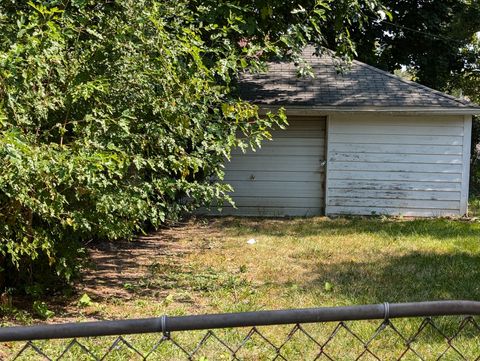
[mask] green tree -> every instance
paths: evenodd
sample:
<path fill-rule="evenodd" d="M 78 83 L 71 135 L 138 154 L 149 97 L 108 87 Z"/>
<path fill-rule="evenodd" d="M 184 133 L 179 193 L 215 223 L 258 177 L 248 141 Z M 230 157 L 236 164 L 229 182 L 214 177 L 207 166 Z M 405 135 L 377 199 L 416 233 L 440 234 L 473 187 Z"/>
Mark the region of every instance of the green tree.
<path fill-rule="evenodd" d="M 465 67 L 461 73 L 452 81 L 458 93 L 468 96 L 475 103 L 480 104 L 480 33 L 476 33 L 472 38 L 472 42 L 462 49 L 462 52 L 470 58 L 466 63 Z M 478 116 L 474 117 L 472 130 L 471 165 L 471 176 L 470 189 L 474 196 L 480 196 L 480 120 Z"/>
<path fill-rule="evenodd" d="M 4 286 L 50 282 L 50 277 L 69 281 L 78 266 L 84 243 L 91 240 L 129 238 L 136 233 L 172 220 L 200 206 L 220 204 L 228 198 L 229 186 L 218 181 L 223 178 L 223 163 L 233 147 L 258 147 L 261 141 L 270 137 L 269 129 L 283 126 L 286 120 L 283 111 L 260 118 L 256 106 L 241 101 L 233 95 L 234 79 L 240 70 L 260 69 L 271 56 L 287 55 L 295 58 L 306 43 L 326 45 L 321 28 L 331 17 L 330 0 L 302 1 L 189 1 L 119 0 L 115 1 L 59 0 L 21 2 L 6 0 L 0 3 L 0 249 Z M 339 26 L 334 36 L 339 52 L 348 56 L 355 50 L 347 27 Z M 354 6 L 343 11 L 344 18 L 357 17 Z M 375 2 L 366 1 L 372 14 L 377 11 Z"/>
<path fill-rule="evenodd" d="M 456 86 L 456 78 L 461 76 L 468 66 L 478 60 L 478 50 L 470 47 L 476 32 L 480 31 L 480 4 L 476 1 L 454 0 L 437 1 L 427 0 L 383 0 L 382 2 L 391 14 L 391 18 L 386 17 L 382 20 L 373 20 L 366 23 L 364 27 L 353 30 L 352 37 L 357 44 L 359 59 L 392 72 L 402 66 L 407 66 L 414 75 L 415 80 L 427 86 L 440 90 L 453 92 Z"/>

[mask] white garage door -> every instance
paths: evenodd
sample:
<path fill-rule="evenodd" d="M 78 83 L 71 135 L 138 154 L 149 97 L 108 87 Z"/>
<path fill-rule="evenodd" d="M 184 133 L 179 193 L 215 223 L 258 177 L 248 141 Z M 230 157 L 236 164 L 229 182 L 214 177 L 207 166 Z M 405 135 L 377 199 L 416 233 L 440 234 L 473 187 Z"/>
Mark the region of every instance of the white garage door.
<path fill-rule="evenodd" d="M 289 126 L 284 130 L 272 131 L 273 140 L 264 142 L 261 149 L 244 153 L 236 150 L 232 155 L 232 160 L 226 166 L 225 181 L 233 186 L 235 191 L 231 194 L 238 209 L 226 206 L 221 213 L 247 216 L 306 216 L 324 214 L 324 176 L 325 144 L 325 118 L 321 117 L 309 118 L 295 118 L 289 117 Z"/>

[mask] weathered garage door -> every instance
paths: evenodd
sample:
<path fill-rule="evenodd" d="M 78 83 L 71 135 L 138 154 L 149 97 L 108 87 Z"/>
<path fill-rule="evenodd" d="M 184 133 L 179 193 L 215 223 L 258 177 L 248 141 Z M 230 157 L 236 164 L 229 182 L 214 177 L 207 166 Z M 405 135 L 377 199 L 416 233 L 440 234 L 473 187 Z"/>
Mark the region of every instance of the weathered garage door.
<path fill-rule="evenodd" d="M 236 150 L 232 155 L 232 160 L 226 166 L 226 173 L 225 180 L 234 187 L 235 191 L 232 196 L 238 209 L 226 206 L 221 214 L 229 214 L 249 216 L 304 216 L 324 214 L 324 175 L 325 145 L 325 118 L 320 117 L 310 118 L 295 118 L 289 117 L 289 125 L 287 129 L 272 132 L 273 140 L 264 142 L 261 149 L 244 153 Z"/>

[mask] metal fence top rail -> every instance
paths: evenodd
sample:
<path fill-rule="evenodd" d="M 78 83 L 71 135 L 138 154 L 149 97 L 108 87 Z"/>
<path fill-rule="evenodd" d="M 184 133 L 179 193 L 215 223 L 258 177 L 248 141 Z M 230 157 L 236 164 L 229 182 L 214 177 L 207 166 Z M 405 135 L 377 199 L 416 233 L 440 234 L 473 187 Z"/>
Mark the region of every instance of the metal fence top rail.
<path fill-rule="evenodd" d="M 59 339 L 83 337 L 106 336 L 128 334 L 155 333 L 160 332 L 166 334 L 175 331 L 197 330 L 289 324 L 297 324 L 321 322 L 335 322 L 355 320 L 367 320 L 400 318 L 463 315 L 469 316 L 480 315 L 480 302 L 474 301 L 431 301 L 433 302 L 390 303 L 367 305 L 280 310 L 218 314 L 147 318 L 138 319 L 103 321 L 12 327 L 0 327 L 0 342 L 13 341 L 22 341 L 48 339 Z"/>

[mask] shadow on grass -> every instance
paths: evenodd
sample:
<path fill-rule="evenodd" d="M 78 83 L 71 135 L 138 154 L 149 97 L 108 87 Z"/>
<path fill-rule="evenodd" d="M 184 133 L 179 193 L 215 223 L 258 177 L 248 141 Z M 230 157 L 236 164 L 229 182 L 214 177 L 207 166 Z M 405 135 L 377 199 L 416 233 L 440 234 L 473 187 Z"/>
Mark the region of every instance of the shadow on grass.
<path fill-rule="evenodd" d="M 398 256 L 371 262 L 349 262 L 329 264 L 320 264 L 314 272 L 319 276 L 314 281 L 304 287 L 308 289 L 323 287 L 325 282 L 333 283 L 334 291 L 337 295 L 356 304 L 364 304 L 390 302 L 408 302 L 438 300 L 480 300 L 480 256 L 463 253 L 447 254 L 423 253 L 414 252 L 403 256 Z"/>
<path fill-rule="evenodd" d="M 317 275 L 315 280 L 302 286 L 304 292 L 323 292 L 325 282 L 329 282 L 333 285 L 332 296 L 346 305 L 374 304 L 386 302 L 393 303 L 430 301 L 439 300 L 480 300 L 480 256 L 463 253 L 450 254 L 421 253 L 415 252 L 402 256 L 394 257 L 375 262 L 347 262 L 332 264 L 320 264 L 317 269 L 313 270 Z M 442 333 L 452 338 L 459 330 L 464 316 L 434 317 L 434 324 L 440 329 Z M 428 326 L 418 338 L 427 344 L 440 343 L 445 341 L 444 337 L 434 328 Z M 478 339 L 480 335 L 479 330 L 472 326 L 468 326 L 462 333 L 464 340 L 457 343 L 464 343 L 466 339 Z M 420 322 L 419 318 L 393 320 L 394 325 L 407 327 Z M 416 330 L 407 331 L 412 335 Z M 476 317 L 477 323 L 480 322 L 480 318 Z"/>

